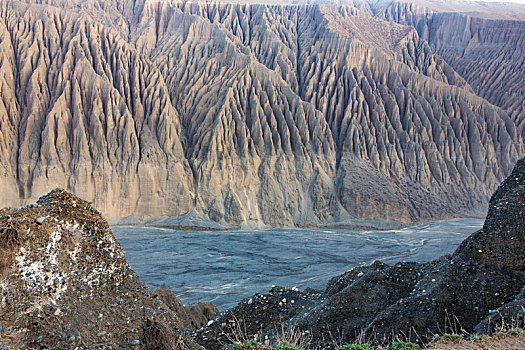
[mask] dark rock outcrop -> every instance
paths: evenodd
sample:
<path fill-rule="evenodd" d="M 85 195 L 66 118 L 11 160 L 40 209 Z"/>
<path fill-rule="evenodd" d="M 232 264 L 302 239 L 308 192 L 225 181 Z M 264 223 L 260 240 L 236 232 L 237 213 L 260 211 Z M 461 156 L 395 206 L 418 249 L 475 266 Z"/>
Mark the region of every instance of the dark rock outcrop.
<path fill-rule="evenodd" d="M 484 334 L 491 333 L 498 330 L 499 327 L 525 328 L 525 286 L 518 295 L 510 302 L 505 304 L 497 309 L 492 311 L 485 319 L 478 324 L 474 330 L 474 334 Z"/>
<path fill-rule="evenodd" d="M 470 257 L 478 264 L 486 262 L 525 273 L 525 236 L 524 232 L 525 224 L 525 161 L 521 160 L 517 163 L 509 177 L 503 181 L 490 200 L 488 213 L 482 230 L 477 232 L 463 242 L 456 254 Z"/>
<path fill-rule="evenodd" d="M 190 328 L 195 329 L 206 325 L 209 320 L 218 310 L 216 306 L 210 303 L 206 303 L 200 302 L 196 305 L 184 306 L 179 298 L 177 298 L 171 290 L 166 288 L 160 288 L 153 291 L 154 295 L 156 294 L 161 301 L 177 314 L 185 328 Z"/>
<path fill-rule="evenodd" d="M 525 310 L 525 274 L 523 263 L 525 259 L 525 158 L 516 164 L 510 176 L 503 182 L 491 198 L 489 211 L 483 228 L 464 241 L 452 256 L 423 264 L 402 262 L 389 266 L 379 262 L 367 267 L 358 267 L 330 281 L 325 291 L 310 300 L 302 292 L 279 289 L 280 294 L 270 291 L 271 297 L 300 300 L 300 308 L 290 308 L 274 303 L 267 303 L 264 314 L 272 314 L 272 320 L 281 322 L 268 322 L 254 306 L 253 299 L 243 302 L 229 313 L 222 314 L 214 324 L 228 325 L 236 320 L 246 320 L 249 332 L 256 333 L 262 329 L 263 335 L 271 337 L 282 330 L 274 325 L 284 322 L 308 333 L 313 343 L 327 347 L 335 346 L 328 334 L 337 335 L 337 342 L 350 343 L 356 340 L 379 343 L 391 340 L 401 333 L 406 339 L 416 342 L 428 342 L 432 335 L 447 332 L 465 331 L 471 334 L 493 331 L 498 326 L 516 326 L 523 325 Z M 220 339 L 227 339 L 228 327 L 212 326 L 200 330 L 197 340 L 208 348 L 220 348 L 217 335 L 221 332 Z"/>
<path fill-rule="evenodd" d="M 275 331 L 280 330 L 281 324 L 313 308 L 320 302 L 325 300 L 321 291 L 315 290 L 308 290 L 301 292 L 296 289 L 291 289 L 275 286 L 267 293 L 256 294 L 252 298 L 243 300 L 239 305 L 228 311 L 218 315 L 204 327 L 198 330 L 195 335 L 196 340 L 209 350 L 222 349 L 232 342 L 238 336 L 245 334 L 259 335 L 262 331 L 269 339 L 275 337 Z"/>
<path fill-rule="evenodd" d="M 152 294 L 128 265 L 123 252 L 102 215 L 87 202 L 62 190 L 54 190 L 33 205 L 19 209 L 0 209 L 0 309 L 1 342 L 19 349 L 59 348 L 63 349 L 103 347 L 108 348 L 141 348 L 151 346 L 152 332 L 161 329 L 165 338 L 189 349 L 200 348 L 184 330 L 185 322 L 181 321 L 178 314 L 156 296 Z"/>

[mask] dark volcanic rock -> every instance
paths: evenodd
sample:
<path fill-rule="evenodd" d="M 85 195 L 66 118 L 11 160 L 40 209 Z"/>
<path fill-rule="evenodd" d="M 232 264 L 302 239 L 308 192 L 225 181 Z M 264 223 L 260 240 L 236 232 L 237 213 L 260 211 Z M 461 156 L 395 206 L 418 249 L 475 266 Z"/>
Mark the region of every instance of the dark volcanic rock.
<path fill-rule="evenodd" d="M 0 314 L 0 325 L 3 329 L 2 342 L 6 339 L 17 349 L 31 349 L 50 348 L 57 349 L 102 347 L 107 348 L 143 348 L 153 325 L 166 331 L 174 341 L 189 349 L 200 348 L 185 332 L 183 325 L 176 314 L 158 298 L 154 298 L 125 260 L 124 253 L 101 214 L 87 202 L 62 190 L 54 190 L 33 205 L 20 209 L 4 209 L 0 211 Z"/>
<path fill-rule="evenodd" d="M 219 315 L 213 320 L 208 323 L 207 327 L 200 329 L 196 334 L 196 340 L 208 350 L 218 349 L 222 349 L 226 344 L 230 344 L 240 334 L 246 334 L 252 336 L 258 335 L 262 332 L 270 339 L 274 338 L 276 334 L 280 332 L 280 324 L 284 323 L 298 315 L 302 315 L 316 305 L 324 300 L 321 292 L 311 289 L 301 292 L 294 288 L 290 289 L 279 287 L 274 287 L 266 294 L 256 294 L 252 298 L 243 300 L 241 303 L 232 309 Z"/>
<path fill-rule="evenodd" d="M 325 291 L 313 298 L 296 291 L 293 299 L 299 300 L 300 309 L 295 306 L 291 308 L 276 303 L 287 291 L 283 289 L 273 290 L 269 297 L 258 295 L 249 303 L 245 301 L 231 311 L 220 316 L 216 322 L 201 330 L 197 340 L 208 347 L 209 342 L 214 342 L 213 348 L 220 348 L 220 344 L 232 338 L 230 325 L 240 320 L 250 335 L 261 332 L 271 340 L 271 335 L 280 331 L 282 321 L 287 327 L 293 325 L 310 336 L 313 344 L 329 348 L 334 347 L 331 333 L 339 343 L 351 343 L 357 340 L 380 344 L 391 340 L 400 334 L 405 338 L 417 342 L 427 342 L 433 334 L 464 331 L 481 333 L 493 331 L 497 326 L 523 326 L 525 310 L 525 233 L 525 159 L 518 162 L 512 173 L 501 185 L 491 199 L 489 210 L 483 229 L 467 238 L 452 256 L 424 264 L 412 263 L 398 263 L 392 266 L 377 262 L 367 267 L 358 267 L 330 280 Z"/>
<path fill-rule="evenodd" d="M 490 314 L 481 322 L 477 325 L 474 331 L 475 334 L 481 334 L 492 333 L 499 327 L 503 325 L 509 327 L 514 327 L 525 328 L 525 285 L 519 294 L 515 298 L 513 301 L 505 304 L 496 310 L 491 310 Z"/>
<path fill-rule="evenodd" d="M 391 267 L 378 262 L 371 266 L 376 268 L 366 273 L 337 293 L 330 296 L 325 302 L 314 308 L 311 312 L 300 318 L 294 320 L 301 329 L 310 329 L 315 343 L 324 343 L 327 334 L 338 334 L 341 339 L 344 343 L 349 343 L 376 317 L 386 308 L 395 303 L 402 298 L 409 296 L 412 290 L 427 266 L 414 263 L 399 263 Z"/>
<path fill-rule="evenodd" d="M 439 263 L 419 281 L 410 295 L 385 308 L 377 317 L 370 322 L 360 335 L 360 339 L 369 339 L 378 335 L 388 339 L 398 334 L 404 334 L 412 341 L 428 341 L 433 334 L 439 334 L 445 332 L 457 333 L 461 329 L 471 332 L 476 326 L 491 310 L 496 309 L 512 299 L 520 290 L 523 283 L 523 276 L 497 266 L 486 264 L 479 266 L 470 266 L 461 262 L 450 261 Z"/>
<path fill-rule="evenodd" d="M 372 265 L 368 266 L 357 267 L 339 276 L 333 277 L 328 283 L 325 292 L 327 295 L 331 296 L 341 291 L 354 282 L 362 276 L 367 272 L 374 271 L 379 271 L 384 269 L 389 266 L 379 261 L 375 261 Z"/>
<path fill-rule="evenodd" d="M 508 178 L 504 180 L 492 197 L 489 204 L 489 210 L 482 230 L 478 231 L 462 243 L 456 254 L 461 254 L 471 258 L 478 263 L 489 262 L 515 270 L 525 272 L 525 236 L 524 232 L 525 224 L 525 161 L 520 159 Z"/>

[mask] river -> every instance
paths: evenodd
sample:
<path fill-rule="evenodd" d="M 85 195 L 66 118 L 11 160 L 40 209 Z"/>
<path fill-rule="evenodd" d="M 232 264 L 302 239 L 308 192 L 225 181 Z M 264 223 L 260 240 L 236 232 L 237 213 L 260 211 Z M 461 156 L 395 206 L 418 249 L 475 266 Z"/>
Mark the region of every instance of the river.
<path fill-rule="evenodd" d="M 127 262 L 150 288 L 169 287 L 187 305 L 201 301 L 214 303 L 221 311 L 233 307 L 241 300 L 258 292 L 266 292 L 274 285 L 303 288 L 309 287 L 323 289 L 329 279 L 359 265 L 369 264 L 376 260 L 389 263 L 400 261 L 428 261 L 454 251 L 462 240 L 482 226 L 484 220 L 471 218 L 435 221 L 412 227 L 387 231 L 334 229 L 273 229 L 254 231 L 181 231 L 172 229 L 132 226 L 113 226 L 112 230 L 126 253 Z"/>

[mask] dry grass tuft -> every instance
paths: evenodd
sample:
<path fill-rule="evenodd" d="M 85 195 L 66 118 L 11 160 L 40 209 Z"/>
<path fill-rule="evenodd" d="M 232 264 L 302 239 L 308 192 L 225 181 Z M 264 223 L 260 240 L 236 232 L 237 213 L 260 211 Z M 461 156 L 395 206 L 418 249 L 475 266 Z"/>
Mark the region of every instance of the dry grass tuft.
<path fill-rule="evenodd" d="M 0 278 L 3 278 L 6 272 L 9 268 L 11 264 L 13 258 L 11 253 L 20 247 L 22 243 L 24 237 L 28 232 L 24 229 L 23 229 L 19 221 L 13 218 L 9 218 L 3 220 L 0 224 Z"/>
<path fill-rule="evenodd" d="M 27 231 L 23 229 L 20 224 L 19 221 L 13 218 L 8 218 L 3 221 L 0 225 L 0 248 L 4 250 L 12 251 L 18 248 L 21 244 L 23 238 Z"/>
<path fill-rule="evenodd" d="M 226 333 L 226 338 L 230 344 L 242 344 L 246 343 L 250 341 L 256 341 L 260 339 L 260 334 L 252 335 L 248 335 L 246 329 L 244 320 L 239 320 L 232 311 L 231 315 L 233 320 L 229 324 L 229 332 Z M 222 345 L 227 345 L 226 343 Z"/>
<path fill-rule="evenodd" d="M 152 350 L 173 350 L 184 349 L 184 345 L 181 339 L 176 336 L 171 326 L 161 319 L 157 318 L 153 318 L 146 321 L 144 329 L 144 339 L 145 349 Z"/>
<path fill-rule="evenodd" d="M 277 346 L 284 344 L 287 344 L 295 348 L 305 349 L 309 348 L 311 343 L 312 337 L 309 332 L 304 332 L 294 325 L 290 325 L 286 327 L 284 323 L 281 323 L 281 327 L 280 331 L 275 334 L 275 339 Z"/>
<path fill-rule="evenodd" d="M 269 349 L 281 347 L 287 349 L 291 348 L 298 349 L 310 349 L 312 337 L 309 332 L 303 332 L 297 327 L 293 325 L 286 325 L 282 321 L 280 324 L 280 329 L 276 331 L 270 338 L 263 339 L 262 334 L 262 327 L 258 334 L 249 334 L 247 333 L 244 320 L 240 320 L 232 313 L 232 320 L 230 323 L 230 330 L 226 334 L 228 344 L 221 344 L 224 346 L 229 346 L 234 345 L 233 349 L 247 349 L 251 348 L 264 349 Z"/>
<path fill-rule="evenodd" d="M 511 334 L 507 333 L 488 337 L 480 337 L 479 339 L 467 341 L 466 340 L 456 341 L 458 340 L 453 341 L 444 339 L 434 342 L 426 346 L 424 349 L 439 350 L 455 350 L 459 349 L 466 350 L 484 350 L 497 349 L 520 350 L 525 349 L 525 336 L 523 333 L 519 334 Z"/>

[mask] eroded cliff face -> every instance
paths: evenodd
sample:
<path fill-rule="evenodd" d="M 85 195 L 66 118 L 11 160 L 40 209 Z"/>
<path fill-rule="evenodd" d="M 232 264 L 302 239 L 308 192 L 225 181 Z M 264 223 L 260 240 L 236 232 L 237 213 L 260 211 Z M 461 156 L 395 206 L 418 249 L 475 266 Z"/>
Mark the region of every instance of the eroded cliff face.
<path fill-rule="evenodd" d="M 107 217 L 180 215 L 194 208 L 206 218 L 232 224 L 306 225 L 353 219 L 395 220 L 407 223 L 429 218 L 465 213 L 484 208 L 489 195 L 524 150 L 516 125 L 506 112 L 474 94 L 475 89 L 409 27 L 381 20 L 352 6 L 319 5 L 311 6 L 216 4 L 188 2 L 112 1 L 58 2 L 0 1 L 0 77 L 1 187 L 2 205 L 14 205 L 34 199 L 51 188 L 61 186 L 91 200 Z"/>
<path fill-rule="evenodd" d="M 472 87 L 477 94 L 492 103 L 505 109 L 515 119 L 522 130 L 525 119 L 525 52 L 525 6 L 516 4 L 495 5 L 491 4 L 474 4 L 457 1 L 450 4 L 438 1 L 416 1 L 379 1 L 371 4 L 368 9 L 377 17 L 415 27 L 422 38 L 428 42 L 432 49 L 457 71 Z"/>
<path fill-rule="evenodd" d="M 18 197 L 24 202 L 33 200 L 53 186 L 61 185 L 97 203 L 103 211 L 111 216 L 126 215 L 137 212 L 147 216 L 165 213 L 173 205 L 183 211 L 193 207 L 193 178 L 180 141 L 180 125 L 177 112 L 172 104 L 162 74 L 121 37 L 117 27 L 109 26 L 94 20 L 81 11 L 9 1 L 2 3 L 1 38 L 1 77 L 2 100 L 0 104 L 0 115 L 2 119 L 2 185 L 3 206 L 16 204 Z"/>

